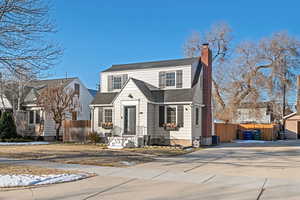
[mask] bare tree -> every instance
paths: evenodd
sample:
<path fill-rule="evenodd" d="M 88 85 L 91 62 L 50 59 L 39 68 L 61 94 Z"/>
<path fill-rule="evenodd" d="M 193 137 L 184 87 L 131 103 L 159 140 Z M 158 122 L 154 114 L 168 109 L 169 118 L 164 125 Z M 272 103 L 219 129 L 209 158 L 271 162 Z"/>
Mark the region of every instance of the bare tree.
<path fill-rule="evenodd" d="M 62 85 L 60 86 L 56 86 L 48 87 L 44 88 L 38 96 L 37 100 L 38 104 L 44 111 L 46 115 L 51 116 L 54 121 L 56 124 L 56 140 L 59 140 L 59 136 L 60 130 L 62 126 L 63 121 L 67 119 L 66 118 L 67 114 L 77 110 L 76 109 L 79 107 L 79 103 L 77 94 L 74 90 L 70 88 L 66 88 Z"/>
<path fill-rule="evenodd" d="M 33 74 L 38 74 L 42 71 L 47 70 L 55 64 L 62 53 L 62 49 L 56 43 L 50 42 L 47 38 L 48 35 L 55 32 L 55 28 L 49 16 L 49 6 L 46 1 L 42 0 L 0 0 L 0 48 L 1 52 L 0 59 L 0 70 L 3 71 L 5 70 L 11 73 L 22 73 L 29 70 Z"/>
<path fill-rule="evenodd" d="M 213 54 L 213 95 L 216 117 L 225 121 L 231 121 L 236 114 L 237 107 L 244 101 L 248 101 L 253 102 L 253 108 L 256 108 L 256 103 L 264 97 L 269 100 L 273 100 L 272 95 L 276 93 L 276 97 L 278 97 L 278 92 L 293 88 L 295 75 L 299 70 L 299 41 L 285 33 L 277 33 L 270 37 L 263 39 L 258 42 L 244 42 L 235 46 L 231 45 L 231 41 L 232 37 L 230 36 L 231 30 L 227 24 L 218 24 L 213 26 L 211 31 L 207 32 L 202 38 L 210 43 Z M 190 56 L 195 56 L 201 50 L 201 39 L 194 39 L 197 37 L 193 36 L 185 43 L 185 52 Z M 193 52 L 198 52 L 194 55 Z"/>

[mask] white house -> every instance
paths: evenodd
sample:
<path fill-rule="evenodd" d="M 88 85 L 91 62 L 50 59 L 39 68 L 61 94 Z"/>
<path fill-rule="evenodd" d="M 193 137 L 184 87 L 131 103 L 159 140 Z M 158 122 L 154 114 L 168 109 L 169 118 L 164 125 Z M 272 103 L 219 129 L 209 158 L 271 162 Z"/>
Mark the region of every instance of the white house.
<path fill-rule="evenodd" d="M 237 109 L 237 114 L 235 117 L 234 122 L 237 123 L 273 123 L 275 119 L 275 116 L 273 112 L 273 106 L 272 102 L 261 102 L 255 103 L 247 102 L 243 102 Z"/>
<path fill-rule="evenodd" d="M 79 78 L 64 78 L 60 79 L 39 80 L 30 82 L 27 87 L 28 89 L 24 99 L 22 103 L 22 109 L 25 114 L 25 120 L 27 123 L 26 130 L 23 130 L 28 134 L 34 136 L 42 136 L 46 140 L 55 140 L 55 123 L 50 114 L 43 111 L 43 108 L 37 105 L 37 95 L 43 88 L 52 86 L 63 85 L 64 88 L 71 88 L 76 92 L 78 99 L 79 104 L 78 109 L 71 113 L 66 113 L 68 119 L 73 120 L 90 120 L 90 112 L 89 105 L 93 99 L 92 95 Z M 63 128 L 61 128 L 61 133 L 63 132 Z"/>
<path fill-rule="evenodd" d="M 201 57 L 138 63 L 118 65 L 114 65 L 101 73 L 101 92 L 97 93 L 90 106 L 92 110 L 92 130 L 104 136 L 117 136 L 120 138 L 128 138 L 127 142 L 134 144 L 135 146 L 146 143 L 151 144 L 165 144 L 191 146 L 194 141 L 206 145 L 211 145 L 212 120 L 211 117 L 211 52 L 207 44 L 204 44 Z"/>

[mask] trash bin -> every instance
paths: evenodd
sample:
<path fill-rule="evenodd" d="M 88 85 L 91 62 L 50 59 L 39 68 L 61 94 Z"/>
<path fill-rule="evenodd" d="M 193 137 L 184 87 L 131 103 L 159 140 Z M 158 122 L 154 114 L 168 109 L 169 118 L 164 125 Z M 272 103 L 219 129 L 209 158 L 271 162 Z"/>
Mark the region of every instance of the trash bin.
<path fill-rule="evenodd" d="M 253 139 L 256 140 L 261 140 L 261 131 L 258 129 L 252 131 L 253 135 Z"/>
<path fill-rule="evenodd" d="M 243 139 L 246 140 L 253 140 L 253 132 L 250 130 L 245 130 L 247 131 L 243 131 Z"/>
<path fill-rule="evenodd" d="M 212 144 L 214 145 L 218 145 L 220 142 L 220 137 L 215 135 L 213 136 L 212 137 Z"/>

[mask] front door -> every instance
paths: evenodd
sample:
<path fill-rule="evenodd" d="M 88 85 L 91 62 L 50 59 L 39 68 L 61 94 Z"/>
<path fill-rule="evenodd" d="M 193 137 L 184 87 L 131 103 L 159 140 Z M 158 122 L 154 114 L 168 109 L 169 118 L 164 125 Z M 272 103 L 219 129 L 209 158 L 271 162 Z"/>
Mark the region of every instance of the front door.
<path fill-rule="evenodd" d="M 125 106 L 124 109 L 124 134 L 129 135 L 135 135 L 136 133 L 136 106 Z"/>

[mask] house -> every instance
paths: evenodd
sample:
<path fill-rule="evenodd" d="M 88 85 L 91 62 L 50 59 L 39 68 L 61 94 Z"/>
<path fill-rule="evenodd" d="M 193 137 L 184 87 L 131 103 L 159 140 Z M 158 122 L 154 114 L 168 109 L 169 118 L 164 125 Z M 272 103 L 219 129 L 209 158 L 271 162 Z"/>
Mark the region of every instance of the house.
<path fill-rule="evenodd" d="M 61 85 L 65 88 L 72 88 L 76 93 L 80 104 L 78 109 L 71 113 L 66 113 L 68 119 L 73 120 L 90 120 L 90 112 L 89 105 L 93 99 L 92 95 L 79 78 L 61 78 L 63 79 L 58 79 L 38 80 L 32 81 L 27 84 L 23 91 L 23 95 L 21 105 L 21 110 L 17 112 L 18 116 L 17 121 L 16 120 L 17 125 L 18 133 L 22 135 L 27 135 L 35 137 L 41 136 L 46 140 L 55 140 L 55 123 L 50 114 L 45 112 L 37 103 L 37 96 L 44 88 L 48 87 Z M 16 99 L 12 97 L 11 104 L 15 105 Z M 60 132 L 63 133 L 63 127 Z"/>
<path fill-rule="evenodd" d="M 298 76 L 297 87 L 298 87 L 297 96 L 297 107 L 296 105 L 297 111 L 287 115 L 283 118 L 285 126 L 285 137 L 288 139 L 299 139 L 300 137 L 300 99 L 300 76 Z"/>
<path fill-rule="evenodd" d="M 237 114 L 235 119 L 234 120 L 235 123 L 270 123 L 274 122 L 275 118 L 273 111 L 273 106 L 272 102 L 260 102 L 256 103 L 248 102 L 243 102 L 237 109 Z"/>
<path fill-rule="evenodd" d="M 6 93 L 8 92 L 3 92 L 2 96 L 1 94 L 0 97 L 0 117 L 3 110 L 6 111 L 11 111 L 13 110 L 13 106 L 11 102 L 12 102 L 11 99 L 9 99 L 10 96 Z"/>
<path fill-rule="evenodd" d="M 101 73 L 101 92 L 98 92 L 90 106 L 92 111 L 92 130 L 104 136 L 114 136 L 126 141 L 126 144 L 137 146 L 145 143 L 152 144 L 159 144 L 191 146 L 194 142 L 209 146 L 212 142 L 211 90 L 211 51 L 208 44 L 204 44 L 200 58 L 190 58 L 128 64 L 114 65 Z"/>

